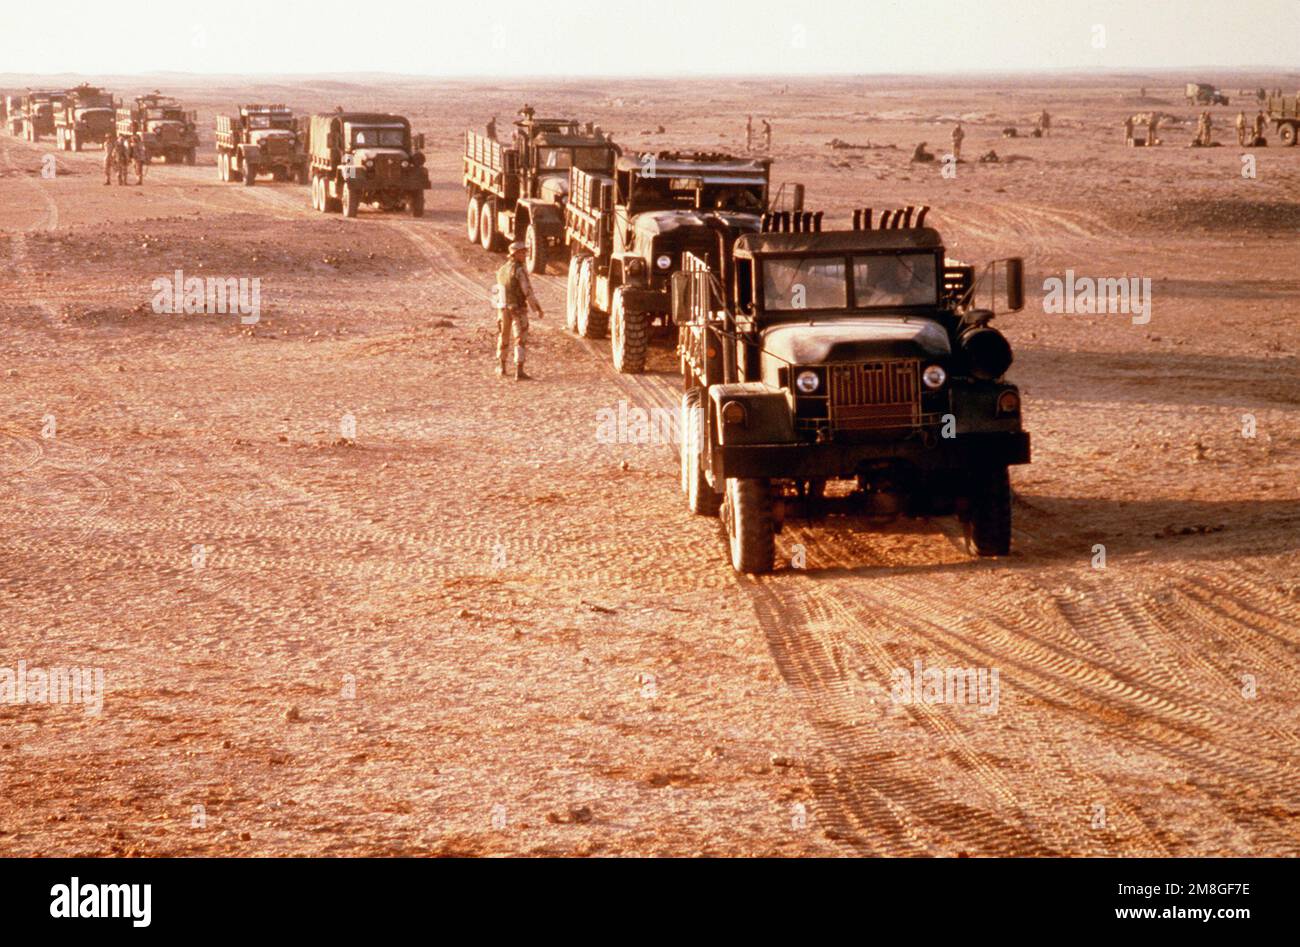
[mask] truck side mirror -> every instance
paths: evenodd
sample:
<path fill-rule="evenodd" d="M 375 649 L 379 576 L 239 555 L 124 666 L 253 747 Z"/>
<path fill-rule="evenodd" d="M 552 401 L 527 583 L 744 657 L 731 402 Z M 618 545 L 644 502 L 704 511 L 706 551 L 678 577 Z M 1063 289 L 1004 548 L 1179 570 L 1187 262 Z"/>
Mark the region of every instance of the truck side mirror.
<path fill-rule="evenodd" d="M 415 136 L 415 149 L 418 151 L 425 151 L 425 136 L 423 132 Z"/>
<path fill-rule="evenodd" d="M 1024 308 L 1023 258 L 1014 257 L 1006 259 L 1006 293 L 1007 307 L 1009 311 L 1018 311 Z"/>

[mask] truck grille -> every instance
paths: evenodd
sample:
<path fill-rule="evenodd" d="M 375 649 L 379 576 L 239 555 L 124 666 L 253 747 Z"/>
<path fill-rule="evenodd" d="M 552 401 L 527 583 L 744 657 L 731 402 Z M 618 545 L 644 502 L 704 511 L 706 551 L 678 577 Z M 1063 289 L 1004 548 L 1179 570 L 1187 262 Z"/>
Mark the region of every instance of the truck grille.
<path fill-rule="evenodd" d="M 393 155 L 380 155 L 376 161 L 376 171 L 378 179 L 396 181 L 401 177 L 401 159 Z"/>
<path fill-rule="evenodd" d="M 829 413 L 832 427 L 840 429 L 880 429 L 918 426 L 921 421 L 919 362 L 915 360 L 893 360 L 851 365 L 829 365 Z"/>

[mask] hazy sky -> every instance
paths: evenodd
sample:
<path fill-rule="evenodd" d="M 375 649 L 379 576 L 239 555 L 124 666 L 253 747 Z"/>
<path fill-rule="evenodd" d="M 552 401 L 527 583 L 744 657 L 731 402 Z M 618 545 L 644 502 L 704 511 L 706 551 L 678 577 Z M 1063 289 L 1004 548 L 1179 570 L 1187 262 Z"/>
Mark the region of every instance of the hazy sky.
<path fill-rule="evenodd" d="M 365 0 L 313 0 L 156 0 L 152 3 L 5 0 L 0 20 L 0 72 L 121 74 L 166 70 L 218 73 L 328 73 L 379 71 L 434 75 L 677 75 L 689 73 L 904 73 L 979 70 L 1135 69 L 1186 66 L 1297 66 L 1300 43 L 1300 0 L 755 0 L 484 0 Z"/>

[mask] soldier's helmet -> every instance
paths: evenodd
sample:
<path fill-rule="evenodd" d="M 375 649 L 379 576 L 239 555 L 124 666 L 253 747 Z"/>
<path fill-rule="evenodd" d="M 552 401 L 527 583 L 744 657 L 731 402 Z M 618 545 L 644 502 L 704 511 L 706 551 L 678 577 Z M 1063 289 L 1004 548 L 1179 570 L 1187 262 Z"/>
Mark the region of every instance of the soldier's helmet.
<path fill-rule="evenodd" d="M 526 251 L 527 247 L 526 243 L 521 241 L 514 241 L 508 245 L 508 253 L 512 254 Z"/>

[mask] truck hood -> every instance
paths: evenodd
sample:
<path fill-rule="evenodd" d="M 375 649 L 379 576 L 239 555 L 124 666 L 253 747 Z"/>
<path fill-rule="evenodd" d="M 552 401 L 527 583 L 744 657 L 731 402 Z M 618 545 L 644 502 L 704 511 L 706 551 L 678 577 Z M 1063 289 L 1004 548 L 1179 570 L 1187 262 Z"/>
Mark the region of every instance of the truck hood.
<path fill-rule="evenodd" d="M 721 222 L 730 228 L 750 229 L 757 230 L 759 226 L 759 219 L 758 215 L 720 211 L 667 210 L 645 212 L 636 216 L 633 226 L 639 237 L 651 238 L 657 235 L 668 233 L 686 228 L 704 229 L 709 226 L 708 221 L 713 220 Z"/>
<path fill-rule="evenodd" d="M 907 358 L 935 358 L 949 355 L 951 350 L 947 333 L 940 324 L 922 317 L 845 317 L 834 321 L 785 324 L 771 327 L 762 335 L 762 373 L 764 381 L 775 383 L 776 369 L 784 364 L 813 365 L 831 362 L 860 362 Z"/>
<path fill-rule="evenodd" d="M 184 131 L 184 123 L 174 120 L 151 120 L 146 123 L 146 130 L 155 133 L 174 133 L 179 134 Z"/>
<path fill-rule="evenodd" d="M 113 116 L 113 109 L 105 107 L 86 107 L 74 109 L 74 117 L 79 121 L 85 121 Z"/>
<path fill-rule="evenodd" d="M 359 148 L 351 152 L 353 164 L 360 164 L 369 159 L 377 159 L 383 156 L 393 156 L 404 160 L 409 156 L 402 148 L 377 148 Z"/>
<path fill-rule="evenodd" d="M 258 145 L 262 145 L 272 141 L 291 140 L 295 137 L 293 132 L 285 129 L 260 129 L 250 131 L 249 136 L 250 142 Z"/>

